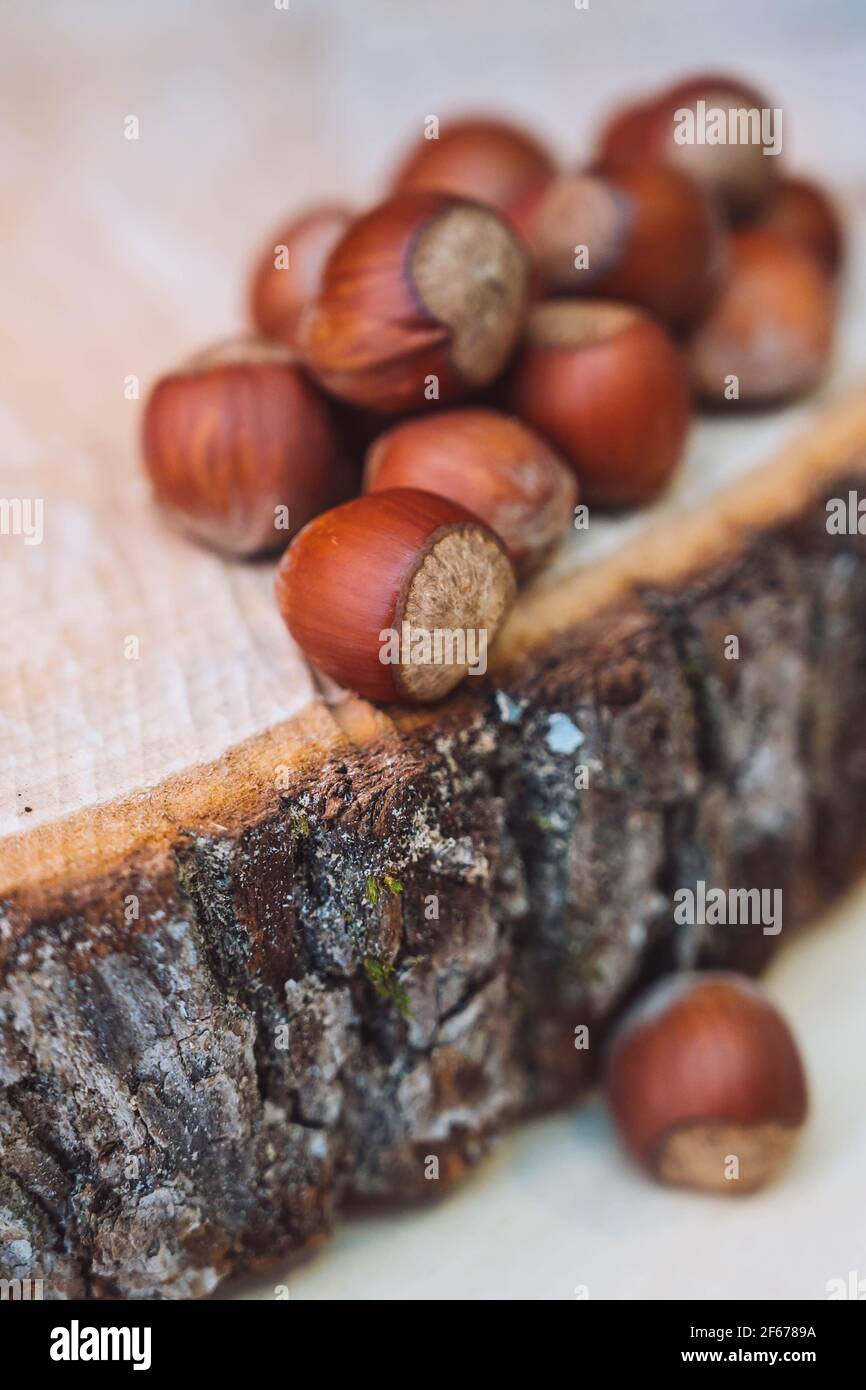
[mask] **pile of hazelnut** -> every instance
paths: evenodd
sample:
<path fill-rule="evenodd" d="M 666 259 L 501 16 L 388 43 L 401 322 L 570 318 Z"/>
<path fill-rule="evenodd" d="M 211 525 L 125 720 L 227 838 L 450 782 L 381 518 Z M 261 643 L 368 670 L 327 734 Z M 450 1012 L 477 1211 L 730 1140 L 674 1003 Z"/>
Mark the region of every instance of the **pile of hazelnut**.
<path fill-rule="evenodd" d="M 695 402 L 773 405 L 813 386 L 830 355 L 842 237 L 833 205 L 816 186 L 780 175 L 778 159 L 758 144 L 677 144 L 673 115 L 687 107 L 766 109 L 764 96 L 727 77 L 703 76 L 678 85 L 615 116 L 602 135 L 596 160 L 581 173 L 562 173 L 538 140 L 498 119 L 470 119 L 429 130 L 399 167 L 387 200 L 360 216 L 340 206 L 319 206 L 288 222 L 269 243 L 252 280 L 251 312 L 259 336 L 211 348 L 156 382 L 144 414 L 144 455 L 158 502 L 189 534 L 229 555 L 251 557 L 288 547 L 277 572 L 277 598 L 287 626 L 316 669 L 370 699 L 413 703 L 441 698 L 464 677 L 466 664 L 381 655 L 383 631 L 479 630 L 491 641 L 525 576 L 535 572 L 573 524 L 578 494 L 583 508 L 634 508 L 659 494 L 681 459 Z"/>

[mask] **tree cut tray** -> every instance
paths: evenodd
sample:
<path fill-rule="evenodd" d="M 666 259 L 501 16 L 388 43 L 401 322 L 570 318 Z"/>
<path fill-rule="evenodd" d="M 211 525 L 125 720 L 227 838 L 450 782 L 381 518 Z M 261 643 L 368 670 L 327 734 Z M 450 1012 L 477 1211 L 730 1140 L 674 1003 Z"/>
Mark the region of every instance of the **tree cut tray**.
<path fill-rule="evenodd" d="M 856 876 L 866 839 L 866 537 L 828 533 L 826 500 L 866 492 L 866 298 L 858 265 L 846 286 L 836 369 L 815 397 L 772 415 L 738 413 L 699 422 L 677 483 L 655 508 L 611 522 L 596 516 L 517 603 L 488 674 L 429 711 L 380 710 L 347 695 L 325 698 L 275 612 L 271 565 L 231 566 L 169 534 L 151 508 L 136 458 L 137 388 L 212 332 L 202 308 L 226 279 L 228 247 L 247 245 L 259 209 L 230 193 L 251 170 L 247 128 L 230 122 L 204 79 L 180 112 L 153 94 L 181 90 L 202 44 L 221 45 L 219 25 L 149 46 L 131 32 L 141 85 L 82 29 L 52 53 L 21 11 L 20 61 L 0 61 L 17 124 L 3 151 L 13 201 L 4 206 L 0 496 L 44 501 L 43 544 L 0 536 L 0 1278 L 42 1278 L 46 1297 L 201 1298 L 229 1275 L 310 1248 L 351 1201 L 441 1194 L 515 1118 L 569 1102 L 592 1074 L 608 1019 L 642 981 L 668 968 L 727 963 L 750 971 Z M 676 925 L 672 893 L 697 884 L 783 890 L 783 930 Z M 259 47 L 246 79 L 250 112 L 270 132 L 280 55 Z M 119 113 L 147 93 L 139 146 L 124 144 Z M 188 198 L 179 177 L 202 157 L 214 174 Z M 317 144 L 299 144 L 307 186 L 319 175 Z M 62 83 L 67 69 L 79 84 L 74 108 Z M 589 1050 L 574 1048 L 579 1025 L 589 1026 Z"/>

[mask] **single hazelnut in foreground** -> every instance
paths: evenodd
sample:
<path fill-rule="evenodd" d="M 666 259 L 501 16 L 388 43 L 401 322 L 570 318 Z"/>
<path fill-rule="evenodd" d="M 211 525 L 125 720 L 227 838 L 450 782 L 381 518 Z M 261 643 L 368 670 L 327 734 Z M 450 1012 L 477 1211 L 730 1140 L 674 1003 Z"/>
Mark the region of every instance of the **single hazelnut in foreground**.
<path fill-rule="evenodd" d="M 776 182 L 782 132 L 781 121 L 765 95 L 738 79 L 719 74 L 699 74 L 676 84 L 642 102 L 616 113 L 602 132 L 599 149 L 603 158 L 661 161 L 695 178 L 732 219 L 755 215 L 769 197 Z"/>
<path fill-rule="evenodd" d="M 290 347 L 294 346 L 301 313 L 317 295 L 324 266 L 331 251 L 350 223 L 353 214 L 341 206 L 324 205 L 312 209 L 286 223 L 275 233 L 262 253 L 254 273 L 250 294 L 252 319 L 257 329 L 263 336 L 280 340 Z"/>
<path fill-rule="evenodd" d="M 656 983 L 621 1020 L 610 1045 L 605 1080 L 607 1096 L 617 1127 L 634 1157 L 659 1179 L 673 1184 L 733 1194 L 752 1191 L 772 1178 L 787 1157 L 807 1114 L 806 1082 L 798 1048 L 785 1021 L 756 984 L 742 976 L 721 972 L 670 976 Z"/>
<path fill-rule="evenodd" d="M 578 491 L 575 476 L 549 445 L 519 420 L 490 409 L 464 408 L 401 422 L 379 437 L 367 453 L 363 490 L 373 494 L 389 488 L 420 488 L 448 498 L 472 511 L 502 538 L 518 573 L 524 577 L 540 566 L 571 525 Z"/>
<path fill-rule="evenodd" d="M 502 209 L 534 181 L 552 174 L 555 166 L 549 152 L 531 135 L 508 122 L 493 118 L 465 118 L 444 123 L 439 129 L 437 138 L 420 138 L 408 153 L 393 181 L 392 191 L 433 190 L 479 201 Z"/>
<path fill-rule="evenodd" d="M 667 331 L 639 310 L 619 303 L 566 300 L 551 300 L 536 307 L 530 314 L 525 345 L 510 377 L 507 392 L 510 408 L 549 440 L 569 462 L 579 478 L 582 502 L 603 507 L 633 506 L 648 501 L 664 486 L 682 456 L 690 420 L 690 392 L 685 362 Z"/>
<path fill-rule="evenodd" d="M 756 228 L 736 232 L 730 239 L 728 268 L 723 287 L 686 344 L 686 354 L 696 391 L 708 402 L 739 400 L 754 404 L 782 401 L 814 386 L 826 369 L 832 346 L 835 306 L 831 281 L 812 256 L 780 233 Z"/>
<path fill-rule="evenodd" d="M 484 673 L 488 649 L 515 596 L 513 569 L 501 540 L 481 521 L 449 499 L 415 489 L 397 489 L 355 499 L 315 519 L 298 535 L 281 560 L 276 577 L 277 604 L 292 635 L 312 663 L 343 686 L 374 700 L 404 703 L 428 702 L 445 696 L 471 670 Z"/>
<path fill-rule="evenodd" d="M 757 225 L 763 229 L 779 233 L 787 237 L 813 256 L 832 277 L 840 268 L 844 253 L 844 234 L 839 214 L 832 201 L 825 191 L 811 181 L 788 177 L 780 180 L 769 202 L 764 209 Z"/>
<path fill-rule="evenodd" d="M 146 404 L 143 422 L 143 455 L 157 501 L 175 524 L 189 535 L 231 556 L 250 556 L 284 548 L 291 534 L 322 510 L 351 494 L 353 481 L 325 403 L 285 348 L 262 340 L 244 339 L 223 343 L 202 352 L 156 382 Z"/>
<path fill-rule="evenodd" d="M 401 193 L 354 222 L 333 251 L 325 268 L 320 294 L 303 317 L 299 337 L 306 363 L 319 382 L 336 396 L 367 409 L 389 413 L 424 409 L 431 400 L 450 401 L 488 384 L 504 367 L 524 325 L 528 288 L 528 258 L 514 233 L 492 209 L 437 193 Z"/>
<path fill-rule="evenodd" d="M 611 161 L 582 174 L 558 176 L 535 188 L 509 208 L 509 217 L 524 239 L 547 289 L 562 293 L 586 294 L 638 304 L 674 326 L 691 321 L 705 306 L 718 280 L 723 242 L 715 207 L 694 180 L 660 164 Z"/>

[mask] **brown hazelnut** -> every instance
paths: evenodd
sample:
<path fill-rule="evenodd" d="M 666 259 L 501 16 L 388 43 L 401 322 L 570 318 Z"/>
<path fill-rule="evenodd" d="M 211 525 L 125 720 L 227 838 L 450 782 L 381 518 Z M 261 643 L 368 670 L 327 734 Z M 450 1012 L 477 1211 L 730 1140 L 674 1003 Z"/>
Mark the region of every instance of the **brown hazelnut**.
<path fill-rule="evenodd" d="M 242 340 L 223 343 L 202 352 L 156 382 L 146 404 L 143 423 L 143 453 L 156 499 L 175 524 L 192 537 L 233 556 L 249 556 L 284 548 L 291 534 L 323 509 L 351 493 L 353 478 L 343 458 L 326 404 L 284 347 L 261 340 Z"/>
<path fill-rule="evenodd" d="M 277 603 L 290 632 L 313 664 L 336 682 L 370 699 L 403 703 L 428 702 L 445 696 L 475 664 L 481 674 L 486 667 L 486 652 L 515 596 L 515 579 L 503 543 L 483 522 L 449 499 L 418 490 L 396 489 L 355 499 L 316 518 L 294 540 L 280 562 L 276 579 Z"/>
<path fill-rule="evenodd" d="M 686 365 L 672 338 L 660 325 L 632 306 L 601 301 L 558 300 L 541 303 L 530 314 L 525 345 L 509 379 L 507 395 L 511 409 L 548 439 L 570 463 L 579 478 L 582 501 L 602 507 L 634 506 L 649 500 L 663 487 L 682 456 L 690 420 L 690 395 Z"/>
<path fill-rule="evenodd" d="M 688 341 L 686 354 L 695 388 L 707 402 L 719 402 L 730 399 L 753 404 L 783 401 L 812 387 L 825 372 L 831 351 L 834 325 L 834 297 L 830 280 L 810 254 L 778 232 L 754 228 L 731 235 L 727 273 L 722 289 Z"/>
<path fill-rule="evenodd" d="M 525 318 L 528 284 L 528 258 L 514 233 L 492 209 L 437 193 L 401 193 L 352 224 L 329 257 L 318 298 L 303 317 L 299 337 L 305 360 L 316 379 L 332 394 L 368 410 L 392 413 L 424 409 L 431 400 L 453 401 L 487 384 L 501 372 L 518 340 Z"/>
<path fill-rule="evenodd" d="M 555 166 L 550 154 L 533 136 L 502 120 L 482 117 L 454 120 L 443 124 L 436 138 L 423 138 L 417 141 L 404 160 L 392 184 L 393 191 L 432 190 L 483 202 L 501 210 L 532 183 L 553 173 Z"/>
<path fill-rule="evenodd" d="M 275 233 L 262 253 L 255 270 L 250 291 L 251 315 L 256 328 L 263 336 L 279 340 L 291 347 L 295 346 L 298 325 L 302 312 L 318 293 L 323 268 L 331 251 L 352 220 L 352 214 L 345 208 L 334 205 L 324 205 L 310 210 L 286 223 Z"/>
<path fill-rule="evenodd" d="M 785 1021 L 756 984 L 744 977 L 721 972 L 670 976 L 654 985 L 621 1020 L 610 1045 L 605 1081 L 607 1096 L 619 1132 L 635 1158 L 657 1177 L 666 1182 L 718 1192 L 741 1193 L 755 1189 L 773 1177 L 787 1157 L 807 1114 L 806 1081 L 797 1046 Z"/>
<path fill-rule="evenodd" d="M 615 114 L 602 135 L 599 147 L 604 158 L 659 160 L 697 179 L 733 219 L 755 215 L 772 192 L 778 173 L 778 153 L 765 154 L 764 133 L 761 128 L 761 113 L 774 111 L 765 95 L 738 79 L 719 74 L 700 74 L 678 83 L 635 106 Z M 709 118 L 713 112 L 724 112 L 725 133 L 736 138 L 715 144 L 700 137 L 708 133 L 697 119 L 702 110 Z M 682 112 L 694 112 L 696 140 L 681 143 L 686 126 Z M 731 119 L 729 112 L 756 112 L 755 116 Z"/>
<path fill-rule="evenodd" d="M 524 578 L 540 566 L 572 523 L 578 487 L 573 473 L 546 442 L 519 420 L 489 409 L 465 408 L 401 422 L 379 437 L 368 452 L 365 470 L 365 491 L 372 493 L 396 487 L 420 488 L 450 498 L 481 518 L 504 542 L 519 575 Z"/>
<path fill-rule="evenodd" d="M 844 234 L 839 214 L 829 196 L 813 182 L 798 178 L 783 178 L 779 182 L 757 225 L 761 228 L 786 236 L 812 255 L 831 277 L 839 271 L 844 256 Z"/>
<path fill-rule="evenodd" d="M 532 190 L 510 208 L 509 217 L 526 242 L 542 280 L 551 292 L 584 294 L 638 304 L 672 325 L 684 325 L 704 309 L 719 278 L 723 241 L 714 206 L 692 179 L 660 164 L 610 162 L 583 174 L 558 176 Z"/>

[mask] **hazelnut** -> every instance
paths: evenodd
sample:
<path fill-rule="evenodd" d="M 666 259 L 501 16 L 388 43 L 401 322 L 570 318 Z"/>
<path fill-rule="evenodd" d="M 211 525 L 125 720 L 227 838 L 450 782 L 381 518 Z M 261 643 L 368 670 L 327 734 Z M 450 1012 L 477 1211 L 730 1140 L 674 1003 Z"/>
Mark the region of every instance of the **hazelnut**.
<path fill-rule="evenodd" d="M 730 397 L 749 403 L 773 403 L 810 389 L 824 373 L 831 352 L 834 322 L 834 298 L 831 283 L 812 256 L 780 233 L 756 228 L 740 231 L 731 236 L 728 270 L 724 284 L 704 319 L 698 324 L 687 345 L 687 355 L 695 388 L 706 401 L 721 402 Z M 731 378 L 736 378 L 734 396 Z"/>
<path fill-rule="evenodd" d="M 603 507 L 633 506 L 651 499 L 662 488 L 682 456 L 690 420 L 690 394 L 686 366 L 669 333 L 639 310 L 619 303 L 561 300 L 539 304 L 530 315 L 525 346 L 508 381 L 509 407 L 550 441 L 573 467 L 579 479 L 582 501 Z"/>
<path fill-rule="evenodd" d="M 797 1046 L 784 1019 L 751 980 L 730 973 L 671 975 L 653 986 L 621 1020 L 609 1048 L 605 1085 L 614 1120 L 629 1150 L 652 1174 L 666 1182 L 718 1192 L 749 1192 L 771 1179 L 787 1157 L 807 1112 L 806 1082 Z"/>
<path fill-rule="evenodd" d="M 761 112 L 773 109 L 765 95 L 735 78 L 717 74 L 701 74 L 677 83 L 649 99 L 615 114 L 601 136 L 600 149 L 603 158 L 661 161 L 695 178 L 733 219 L 755 215 L 771 193 L 777 177 L 778 155 L 765 155 L 760 126 Z M 682 144 L 674 136 L 682 128 L 682 111 L 698 113 L 700 101 L 705 112 L 724 111 L 727 131 L 729 111 L 757 112 L 758 128 L 750 117 L 747 130 L 732 133 L 758 137 L 713 144 L 701 139 Z"/>
<path fill-rule="evenodd" d="M 414 489 L 395 489 L 355 499 L 315 519 L 296 537 L 279 564 L 275 587 L 279 608 L 292 636 L 317 668 L 345 687 L 373 700 L 418 703 L 440 699 L 456 686 L 473 666 L 481 673 L 486 667 L 486 652 L 515 596 L 515 576 L 501 540 L 481 521 L 449 499 Z"/>
<path fill-rule="evenodd" d="M 320 511 L 351 493 L 351 474 L 341 452 L 326 404 L 284 347 L 259 340 L 240 340 L 220 344 L 200 353 L 156 382 L 148 399 L 143 418 L 143 454 L 156 499 L 174 523 L 187 534 L 231 556 L 249 556 L 284 548 L 291 534 Z"/>
<path fill-rule="evenodd" d="M 505 121 L 488 118 L 467 118 L 444 123 L 436 138 L 422 138 L 413 146 L 400 167 L 392 185 L 393 191 L 437 191 L 483 202 L 501 210 L 534 181 L 552 174 L 555 166 L 550 154 L 534 137 Z"/>
<path fill-rule="evenodd" d="M 381 436 L 369 449 L 365 470 L 365 492 L 374 493 L 397 487 L 421 488 L 451 499 L 481 518 L 504 542 L 519 576 L 525 577 L 540 566 L 571 524 L 578 489 L 574 475 L 548 444 L 520 421 L 490 409 L 465 408 L 399 423 Z"/>
<path fill-rule="evenodd" d="M 301 313 L 317 295 L 324 266 L 331 251 L 350 223 L 353 215 L 343 207 L 326 205 L 314 208 L 288 222 L 275 233 L 262 253 L 254 273 L 250 294 L 252 320 L 262 336 L 279 340 L 294 348 Z"/>
<path fill-rule="evenodd" d="M 610 162 L 587 173 L 554 177 L 525 196 L 509 209 L 510 219 L 524 238 L 546 288 L 561 293 L 581 293 L 638 304 L 674 326 L 691 321 L 705 307 L 718 278 L 723 242 L 714 206 L 693 180 L 665 166 L 626 162 Z"/>
<path fill-rule="evenodd" d="M 799 178 L 783 178 L 779 182 L 757 225 L 763 229 L 779 233 L 789 238 L 814 257 L 829 275 L 837 275 L 842 262 L 844 251 L 844 235 L 839 214 L 828 195 L 814 183 Z"/>
<path fill-rule="evenodd" d="M 643 160 L 648 158 L 646 143 L 649 125 L 653 118 L 654 99 L 648 99 L 618 109 L 606 120 L 597 142 L 600 160 L 626 161 Z"/>
<path fill-rule="evenodd" d="M 400 193 L 351 225 L 332 253 L 325 268 L 320 295 L 301 320 L 300 341 L 307 365 L 320 383 L 334 395 L 370 410 L 391 413 L 421 409 L 432 400 L 451 401 L 482 387 L 499 374 L 515 346 L 525 318 L 529 263 L 515 235 L 492 209 L 437 193 Z"/>

